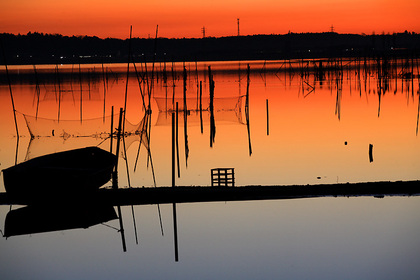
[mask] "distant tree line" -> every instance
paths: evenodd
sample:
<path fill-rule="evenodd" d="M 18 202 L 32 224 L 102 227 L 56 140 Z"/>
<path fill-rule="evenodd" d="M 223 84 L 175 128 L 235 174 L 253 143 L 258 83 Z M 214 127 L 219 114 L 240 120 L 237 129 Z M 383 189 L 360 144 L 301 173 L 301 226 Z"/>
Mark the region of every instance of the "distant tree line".
<path fill-rule="evenodd" d="M 201 61 L 224 60 L 267 60 L 305 58 L 354 57 L 373 57 L 385 55 L 408 56 L 418 56 L 420 52 L 420 34 L 405 31 L 405 33 L 360 35 L 354 34 L 339 34 L 334 32 L 318 33 L 290 33 L 282 35 L 260 35 L 244 36 L 170 39 L 166 38 L 151 39 L 137 38 L 131 39 L 131 47 L 132 59 L 137 62 L 150 61 Z M 5 33 L 0 34 L 0 39 L 4 49 L 5 57 L 0 54 L 0 64 L 63 64 L 128 62 L 128 40 L 109 38 L 103 39 L 93 36 L 65 36 L 58 34 L 46 34 L 34 32 L 23 35 L 17 35 Z"/>

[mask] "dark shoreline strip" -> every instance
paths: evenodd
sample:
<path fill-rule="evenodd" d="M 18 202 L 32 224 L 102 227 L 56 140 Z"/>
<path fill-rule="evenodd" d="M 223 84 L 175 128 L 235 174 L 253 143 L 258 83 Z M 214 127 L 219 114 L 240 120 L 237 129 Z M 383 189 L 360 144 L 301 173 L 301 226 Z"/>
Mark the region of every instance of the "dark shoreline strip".
<path fill-rule="evenodd" d="M 226 201 L 265 200 L 301 198 L 328 197 L 348 197 L 371 196 L 375 197 L 394 196 L 415 196 L 420 195 L 420 181 L 397 181 L 395 182 L 377 182 L 334 184 L 306 185 L 270 186 L 247 186 L 231 187 L 187 186 L 149 188 L 126 188 L 114 189 L 104 188 L 92 193 L 86 193 L 82 195 L 79 193 L 67 193 L 54 200 L 48 197 L 48 195 L 36 197 L 36 201 L 31 198 L 11 198 L 5 193 L 0 193 L 0 205 L 19 204 L 24 205 L 34 203 L 77 203 L 81 201 L 87 202 L 92 201 L 100 201 L 104 203 L 116 206 L 129 205 L 143 205 L 156 204 L 179 203 L 209 202 Z"/>

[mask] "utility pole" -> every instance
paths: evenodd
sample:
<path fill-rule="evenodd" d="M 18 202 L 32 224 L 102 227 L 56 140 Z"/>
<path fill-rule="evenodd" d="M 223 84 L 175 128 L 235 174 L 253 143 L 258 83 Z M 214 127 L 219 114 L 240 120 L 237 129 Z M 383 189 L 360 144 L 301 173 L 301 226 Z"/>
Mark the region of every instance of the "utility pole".
<path fill-rule="evenodd" d="M 239 18 L 237 18 L 237 36 L 240 36 L 240 27 Z"/>

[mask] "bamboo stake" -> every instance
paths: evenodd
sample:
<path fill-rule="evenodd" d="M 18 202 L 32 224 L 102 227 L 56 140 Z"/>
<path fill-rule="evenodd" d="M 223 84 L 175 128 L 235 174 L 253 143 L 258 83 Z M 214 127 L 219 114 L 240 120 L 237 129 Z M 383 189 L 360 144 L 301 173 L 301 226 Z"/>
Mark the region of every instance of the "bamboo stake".
<path fill-rule="evenodd" d="M 19 141 L 20 137 L 17 137 L 16 140 L 17 140 L 16 143 L 15 160 L 15 166 L 17 163 L 18 156 L 19 146 Z M 30 142 L 32 139 L 31 137 L 31 139 Z"/>
<path fill-rule="evenodd" d="M 267 123 L 267 137 L 269 134 L 269 110 L 268 99 L 266 99 L 266 113 L 267 119 L 266 117 Z"/>
<path fill-rule="evenodd" d="M 123 114 L 123 110 L 124 109 L 120 108 L 119 121 L 117 136 L 116 160 L 115 167 L 113 172 L 112 181 L 113 181 L 112 185 L 113 189 L 118 189 L 118 174 L 117 172 L 118 168 L 119 150 L 121 134 L 122 129 L 121 125 L 122 125 Z M 123 251 L 126 252 L 126 243 L 125 239 L 123 222 L 121 208 L 118 204 L 117 208 L 119 220 L 120 227 L 120 231 L 122 240 Z"/>
<path fill-rule="evenodd" d="M 122 133 L 126 132 L 125 131 L 126 113 L 127 100 L 128 90 L 129 72 L 130 65 L 131 47 L 132 30 L 132 26 L 130 26 L 130 31 L 128 56 L 127 70 L 126 81 L 125 95 L 124 102 L 124 120 L 122 129 Z"/>
<path fill-rule="evenodd" d="M 133 65 L 135 70 L 136 76 L 138 82 L 140 93 L 142 100 L 144 110 L 147 111 L 147 109 L 144 98 L 144 93 L 141 86 L 141 82 L 140 77 L 138 73 L 136 65 L 133 59 Z"/>
<path fill-rule="evenodd" d="M 199 104 L 200 108 L 199 106 L 200 114 L 200 122 L 201 134 L 203 134 L 203 124 L 202 109 L 202 81 L 200 81 L 200 99 Z"/>
<path fill-rule="evenodd" d="M 175 128 L 176 138 L 176 144 L 177 162 L 177 168 L 178 178 L 180 178 L 180 172 L 179 155 L 179 145 L 178 138 L 179 140 L 178 133 L 178 114 L 179 116 L 178 107 L 178 102 L 176 102 L 176 124 Z"/>
<path fill-rule="evenodd" d="M 60 120 L 61 104 L 61 91 L 59 75 L 58 66 L 56 63 L 56 77 L 58 85 L 58 123 Z"/>
<path fill-rule="evenodd" d="M 173 216 L 174 234 L 174 248 L 175 258 L 175 262 L 178 262 L 179 260 L 178 242 L 177 222 L 177 218 L 176 203 L 173 203 Z"/>
<path fill-rule="evenodd" d="M 154 44 L 154 49 L 153 58 L 152 67 L 151 82 L 149 96 L 149 108 L 150 110 L 151 102 L 151 96 L 154 84 L 154 68 L 156 57 L 157 46 L 158 30 L 158 24 L 156 27 L 155 41 Z"/>
<path fill-rule="evenodd" d="M 126 149 L 125 138 L 123 135 L 123 139 L 124 157 L 126 165 L 126 169 L 128 184 L 129 188 L 132 188 L 131 183 L 129 171 L 128 160 Z M 131 209 L 133 222 L 136 244 L 138 244 L 138 238 L 136 222 L 134 210 L 134 206 L 132 205 L 131 204 Z M 140 144 L 141 146 L 141 143 Z"/>
<path fill-rule="evenodd" d="M 37 104 L 36 109 L 36 118 L 37 120 L 39 109 L 40 95 L 40 91 L 39 82 L 37 74 L 36 67 L 37 66 L 33 65 L 35 77 L 36 85 Z"/>
<path fill-rule="evenodd" d="M 196 110 L 200 109 L 199 108 L 199 82 L 198 70 L 197 61 L 195 61 L 195 66 L 196 78 L 197 94 L 197 103 Z"/>
<path fill-rule="evenodd" d="M 175 120 L 174 111 L 172 111 L 172 187 L 175 187 L 175 129 Z M 178 245 L 177 224 L 176 205 L 177 204 L 173 203 L 173 216 L 174 236 L 174 243 L 175 261 L 178 262 Z"/>
<path fill-rule="evenodd" d="M 172 109 L 172 187 L 176 186 L 175 185 L 175 164 L 176 166 L 175 159 L 175 141 L 176 137 L 175 126 L 175 113 Z"/>
<path fill-rule="evenodd" d="M 143 127 L 141 128 L 140 137 L 140 144 L 139 144 L 136 156 L 136 158 L 134 166 L 134 172 L 136 172 L 136 170 L 137 166 L 140 153 L 141 147 L 141 145 L 143 141 L 143 132 L 145 129 L 145 121 L 143 121 Z M 147 113 L 145 113 L 145 116 L 147 116 Z"/>
<path fill-rule="evenodd" d="M 18 138 L 20 137 L 19 134 L 17 122 L 15 105 L 13 96 L 11 83 L 8 70 L 4 48 L 1 40 L 0 39 L 0 43 L 4 60 L 5 69 L 8 82 L 10 95 L 11 99 L 12 106 L 14 118 L 15 126 L 17 137 Z"/>
<path fill-rule="evenodd" d="M 175 101 L 175 76 L 174 67 L 174 63 L 172 60 L 172 66 L 171 70 L 173 85 L 172 103 L 172 108 L 174 108 L 175 103 L 174 99 Z"/>
<path fill-rule="evenodd" d="M 82 105 L 83 95 L 82 80 L 81 67 L 79 62 L 79 76 L 80 92 L 80 121 L 82 124 Z"/>
<path fill-rule="evenodd" d="M 213 144 L 215 140 L 215 135 L 216 131 L 214 115 L 214 82 L 213 77 L 211 71 L 211 66 L 208 66 L 209 85 L 210 95 L 210 141 L 210 147 L 213 147 Z"/>
<path fill-rule="evenodd" d="M 120 108 L 119 118 L 119 122 L 117 131 L 117 135 L 116 154 L 116 160 L 115 167 L 113 173 L 113 188 L 116 189 L 118 188 L 118 165 L 119 155 L 120 145 L 120 141 L 122 134 L 122 126 L 123 112 L 123 108 Z"/>
<path fill-rule="evenodd" d="M 121 206 L 118 205 L 117 208 L 118 215 L 119 219 L 120 231 L 122 240 L 123 252 L 127 252 L 126 243 L 124 231 L 123 221 L 122 217 Z"/>
<path fill-rule="evenodd" d="M 103 113 L 103 122 L 105 122 L 106 100 L 106 82 L 104 70 L 104 66 L 102 62 L 102 74 L 103 78 L 104 92 L 104 96 Z"/>
<path fill-rule="evenodd" d="M 416 130 L 416 137 L 418 134 L 419 121 L 420 109 L 420 89 L 418 93 L 418 97 L 419 95 L 418 104 L 418 110 L 417 115 Z M 420 82 L 419 84 L 419 89 L 420 87 Z"/>
<path fill-rule="evenodd" d="M 164 53 L 163 60 L 164 58 L 163 74 L 163 80 L 166 88 L 167 86 L 167 77 L 166 62 L 166 53 Z"/>
<path fill-rule="evenodd" d="M 184 91 L 183 95 L 184 103 L 184 135 L 185 147 L 185 151 L 186 167 L 188 167 L 188 162 L 189 150 L 188 143 L 187 124 L 188 112 L 186 99 L 187 83 L 187 72 L 185 66 L 184 67 L 184 73 L 183 71 L 184 77 Z"/>
<path fill-rule="evenodd" d="M 88 86 L 89 100 L 91 100 L 91 92 L 90 77 L 90 70 L 88 67 L 87 72 Z"/>
<path fill-rule="evenodd" d="M 148 156 L 149 154 L 148 159 L 149 157 L 151 167 L 153 180 L 154 184 L 154 187 L 157 188 L 156 179 L 152 158 L 150 146 L 148 148 L 147 146 Z M 162 220 L 160 206 L 160 204 L 157 204 L 158 213 L 159 217 L 161 232 L 162 236 L 164 236 L 164 232 Z M 150 138 L 147 133 L 147 130 L 146 133 L 147 142 L 150 144 Z M 149 114 L 148 116 L 150 116 Z M 141 143 L 140 144 L 141 146 Z"/>
<path fill-rule="evenodd" d="M 247 80 L 246 99 L 245 110 L 247 129 L 248 134 L 249 152 L 249 156 L 253 155 L 252 154 L 251 138 L 250 134 L 250 130 L 249 113 L 249 93 L 250 75 L 250 67 L 248 63 L 247 68 Z"/>
<path fill-rule="evenodd" d="M 112 106 L 111 109 L 111 126 L 110 141 L 110 151 L 112 154 L 113 144 L 113 134 L 114 134 L 113 130 L 114 114 L 114 106 Z"/>
<path fill-rule="evenodd" d="M 154 85 L 154 68 L 156 56 L 157 43 L 158 33 L 158 24 L 156 27 L 155 41 L 154 48 L 154 52 L 152 66 L 152 74 L 151 81 L 149 89 L 149 93 L 148 97 L 149 99 L 147 113 L 150 114 L 151 114 L 151 96 L 153 91 Z M 149 146 L 150 146 L 151 136 L 151 126 L 152 128 L 151 122 L 151 118 L 148 118 L 148 134 L 147 132 L 149 142 Z M 149 165 L 149 160 L 151 160 L 150 153 L 149 151 L 149 156 L 147 160 Z M 163 236 L 163 232 L 162 230 L 162 234 Z"/>
<path fill-rule="evenodd" d="M 146 133 L 145 137 L 146 139 L 145 141 L 149 144 L 150 144 L 149 138 L 147 134 L 147 127 L 148 120 L 146 119 L 143 122 L 143 126 L 141 130 L 140 138 L 140 142 L 136 157 L 136 159 L 134 169 L 134 173 L 136 170 L 137 164 L 140 152 L 141 145 L 143 142 L 143 132 L 145 132 Z M 154 185 L 155 189 L 157 187 L 156 180 L 156 178 L 152 158 L 150 146 L 148 144 L 146 148 L 147 149 L 148 155 L 148 162 L 150 159 L 150 162 L 152 173 Z M 164 236 L 164 233 L 162 221 L 160 206 L 161 205 L 157 204 L 158 213 L 159 217 L 161 232 L 162 236 Z M 145 118 L 148 118 L 151 116 L 146 111 L 145 116 Z"/>
<path fill-rule="evenodd" d="M 175 114 L 173 110 L 172 111 L 172 186 L 174 189 L 175 185 Z M 173 202 L 172 207 L 174 230 L 174 240 L 175 258 L 176 263 L 178 260 L 178 231 L 177 227 L 176 210 L 176 204 L 174 203 Z"/>
<path fill-rule="evenodd" d="M 412 54 L 411 63 L 411 81 L 412 95 L 414 98 L 414 54 Z"/>
<path fill-rule="evenodd" d="M 126 169 L 128 184 L 129 188 L 131 188 L 131 183 L 129 171 L 128 160 L 126 149 L 125 141 L 125 137 L 123 136 L 122 138 L 123 142 L 123 146 L 124 158 L 126 165 Z"/>

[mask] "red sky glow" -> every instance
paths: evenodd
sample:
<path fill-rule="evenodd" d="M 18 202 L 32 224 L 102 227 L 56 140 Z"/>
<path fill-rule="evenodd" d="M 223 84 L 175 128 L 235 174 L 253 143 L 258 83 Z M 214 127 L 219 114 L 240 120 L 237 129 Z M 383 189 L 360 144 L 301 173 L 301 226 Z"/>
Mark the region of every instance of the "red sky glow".
<path fill-rule="evenodd" d="M 240 35 L 267 34 L 284 34 L 290 32 L 327 32 L 333 24 L 335 32 L 362 34 L 403 32 L 406 30 L 420 33 L 420 21 L 417 14 L 420 9 L 420 0 L 383 1 L 379 0 L 321 0 L 317 1 L 307 0 L 284 1 L 272 0 L 227 0 L 199 1 L 183 0 L 179 1 L 159 0 L 149 2 L 128 0 L 111 1 L 107 0 L 80 0 L 66 1 L 44 0 L 22 0 L 4 1 L 0 1 L 0 32 L 25 34 L 29 32 L 56 33 L 66 35 L 86 35 L 90 36 L 124 38 L 129 37 L 129 26 L 133 25 L 133 37 L 154 37 L 156 25 L 159 25 L 159 37 L 176 38 L 198 38 L 202 36 L 202 27 L 206 27 L 206 36 L 220 37 L 237 35 L 237 18 L 240 18 Z"/>

